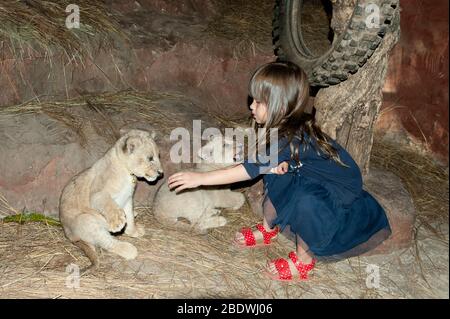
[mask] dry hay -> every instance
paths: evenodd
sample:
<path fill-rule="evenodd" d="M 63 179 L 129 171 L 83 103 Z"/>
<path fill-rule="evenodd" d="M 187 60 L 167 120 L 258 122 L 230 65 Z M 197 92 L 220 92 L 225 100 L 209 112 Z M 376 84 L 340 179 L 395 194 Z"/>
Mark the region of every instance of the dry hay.
<path fill-rule="evenodd" d="M 129 37 L 123 32 L 118 21 L 118 15 L 105 6 L 104 1 L 79 0 L 75 4 L 79 6 L 80 12 L 80 29 L 67 29 L 66 24 L 66 19 L 69 14 L 65 12 L 67 5 L 74 3 L 69 0 L 58 0 L 50 1 L 30 0 L 24 1 L 6 0 L 0 3 L 0 34 L 3 50 L 7 49 L 17 59 L 23 59 L 35 56 L 45 56 L 50 59 L 57 50 L 61 50 L 69 60 L 80 59 L 83 54 L 90 52 L 90 46 L 95 42 L 99 47 L 108 46 L 112 43 L 113 38 L 125 40 Z"/>
<path fill-rule="evenodd" d="M 6 223 L 0 224 L 0 258 L 2 262 L 0 269 L 0 295 L 5 298 L 12 297 L 92 297 L 102 298 L 115 297 L 155 298 L 184 297 L 255 297 L 262 294 L 269 282 L 261 282 L 256 286 L 245 277 L 258 277 L 258 270 L 266 257 L 261 252 L 247 256 L 231 246 L 230 238 L 236 229 L 236 224 L 250 224 L 256 221 L 250 214 L 229 212 L 230 225 L 219 230 L 212 231 L 207 235 L 200 235 L 172 230 L 157 223 L 153 218 L 149 208 L 140 207 L 138 221 L 146 223 L 147 235 L 142 239 L 125 239 L 137 245 L 140 255 L 136 261 L 127 262 L 115 256 L 105 253 L 101 254 L 101 267 L 98 272 L 88 273 L 81 278 L 81 289 L 75 290 L 66 288 L 65 283 L 66 277 L 65 266 L 73 262 L 81 267 L 88 266 L 88 261 L 79 250 L 66 240 L 61 229 L 42 223 L 28 223 L 24 224 Z M 248 263 L 232 262 L 241 258 L 246 259 Z M 276 297 L 275 293 L 265 297 Z"/>
<path fill-rule="evenodd" d="M 116 114 L 122 112 L 132 112 L 134 116 L 150 122 L 164 134 L 170 133 L 170 130 L 176 127 L 184 126 L 183 118 L 180 114 L 168 111 L 162 104 L 169 102 L 179 102 L 184 105 L 188 104 L 192 105 L 191 110 L 195 106 L 182 95 L 176 92 L 139 92 L 131 90 L 126 90 L 118 92 L 99 94 L 86 95 L 68 100 L 56 101 L 45 101 L 33 100 L 14 106 L 0 108 L 0 119 L 8 120 L 6 116 L 14 116 L 26 114 L 34 114 L 38 113 L 45 114 L 54 119 L 64 124 L 78 134 L 81 145 L 86 145 L 87 142 L 83 132 L 83 125 L 88 121 L 96 121 L 94 128 L 98 134 L 113 143 L 117 140 L 118 134 L 117 128 L 111 118 Z M 82 113 L 71 111 L 78 108 L 89 109 L 89 119 Z M 96 120 L 93 118 L 92 114 L 97 114 Z M 189 112 L 195 114 L 195 111 Z"/>
<path fill-rule="evenodd" d="M 102 251 L 100 271 L 82 274 L 79 289 L 66 287 L 70 272 L 66 272 L 66 266 L 72 263 L 82 268 L 89 264 L 88 259 L 74 246 L 66 240 L 60 227 L 52 226 L 44 222 L 19 224 L 0 222 L 0 295 L 4 298 L 184 298 L 416 298 L 430 298 L 443 297 L 442 287 L 437 293 L 433 279 L 448 283 L 448 260 L 442 250 L 434 250 L 428 245 L 420 245 L 433 257 L 432 262 L 418 260 L 414 249 L 407 249 L 387 255 L 354 258 L 330 264 L 318 264 L 312 281 L 297 283 L 279 283 L 266 278 L 261 271 L 267 260 L 284 256 L 293 248 L 293 243 L 282 237 L 271 247 L 254 250 L 240 250 L 232 246 L 231 241 L 235 232 L 243 226 L 255 224 L 260 219 L 252 213 L 250 206 L 247 202 L 239 211 L 226 210 L 221 213 L 230 221 L 225 227 L 211 230 L 205 235 L 173 230 L 160 224 L 154 219 L 151 207 L 138 207 L 137 222 L 144 223 L 147 233 L 143 239 L 123 238 L 135 244 L 139 251 L 138 259 L 128 262 L 116 256 Z M 397 163 L 395 159 L 415 163 L 424 176 L 430 178 L 427 185 L 442 188 L 442 176 L 436 173 L 436 167 L 418 165 L 424 158 L 417 156 L 408 158 L 394 156 L 391 149 L 389 158 L 380 153 L 380 145 L 376 144 L 373 157 L 378 164 L 382 155 L 386 165 Z M 379 265 L 382 278 L 380 289 L 371 289 L 366 286 L 366 265 Z M 419 220 L 430 218 L 437 222 L 441 217 L 419 213 Z M 434 207 L 446 215 L 442 203 L 434 203 Z M 416 198 L 415 203 L 430 205 L 435 198 L 423 203 Z M 408 176 L 417 174 L 410 168 Z M 437 259 L 440 254 L 445 262 Z M 424 187 L 415 183 L 412 187 Z"/>
<path fill-rule="evenodd" d="M 319 56 L 330 49 L 331 44 L 330 35 L 330 22 L 331 16 L 326 12 L 323 1 L 307 1 L 303 3 L 301 18 L 301 30 L 304 41 L 309 50 L 313 56 Z"/>
<path fill-rule="evenodd" d="M 314 282 L 280 284 L 264 277 L 261 271 L 267 260 L 287 255 L 293 244 L 282 240 L 271 247 L 258 250 L 239 250 L 231 245 L 231 238 L 240 226 L 254 224 L 258 220 L 250 213 L 248 205 L 238 212 L 224 212 L 229 219 L 229 224 L 223 228 L 210 231 L 206 236 L 172 230 L 157 223 L 154 219 L 149 208 L 140 207 L 138 221 L 145 223 L 147 233 L 145 237 L 140 239 L 125 239 L 136 245 L 140 253 L 138 259 L 128 262 L 108 253 L 102 252 L 100 271 L 81 274 L 80 289 L 67 287 L 66 282 L 71 270 L 65 271 L 68 264 L 75 264 L 81 268 L 88 265 L 88 260 L 79 250 L 65 239 L 61 228 L 41 223 L 28 223 L 24 224 L 0 223 L 0 295 L 4 298 L 199 298 L 274 298 L 331 297 L 350 298 L 355 287 L 355 280 L 360 287 L 364 280 L 358 284 L 358 273 L 348 272 L 348 265 L 344 265 L 344 270 L 334 269 L 327 265 L 318 268 L 314 276 Z M 347 277 L 348 283 L 342 283 Z"/>
<path fill-rule="evenodd" d="M 417 211 L 416 234 L 419 228 L 424 227 L 436 236 L 437 239 L 446 240 L 448 245 L 448 240 L 441 231 L 442 226 L 448 225 L 449 217 L 449 190 L 448 169 L 435 161 L 431 156 L 424 154 L 418 154 L 416 150 L 411 149 L 387 142 L 383 142 L 376 138 L 374 142 L 371 158 L 372 164 L 392 172 L 400 178 L 411 195 Z"/>
<path fill-rule="evenodd" d="M 138 259 L 129 262 L 106 252 L 100 252 L 101 263 L 99 271 L 82 273 L 79 289 L 68 287 L 72 270 L 65 268 L 73 263 L 82 268 L 90 263 L 80 250 L 66 240 L 60 227 L 53 227 L 44 223 L 0 223 L 0 295 L 4 298 L 207 298 L 379 298 L 433 296 L 432 288 L 421 288 L 415 293 L 406 290 L 402 281 L 406 275 L 408 284 L 419 282 L 411 279 L 412 271 L 404 265 L 401 270 L 395 261 L 404 253 L 395 253 L 395 257 L 383 256 L 381 262 L 365 258 L 354 258 L 334 264 L 319 264 L 314 273 L 312 281 L 297 283 L 279 283 L 266 278 L 261 271 L 267 260 L 287 255 L 294 245 L 282 237 L 272 247 L 255 250 L 238 250 L 230 244 L 235 231 L 244 225 L 251 225 L 258 221 L 247 205 L 237 212 L 228 211 L 222 212 L 229 220 L 229 224 L 223 228 L 212 230 L 206 236 L 173 230 L 159 224 L 153 217 L 149 207 L 139 207 L 137 221 L 145 224 L 147 232 L 144 238 L 137 239 L 123 238 L 137 246 L 139 253 Z M 383 277 L 383 290 L 370 289 L 366 287 L 366 266 L 373 263 L 380 264 Z"/>
<path fill-rule="evenodd" d="M 390 171 L 401 179 L 412 198 L 416 209 L 416 221 L 414 227 L 413 257 L 415 263 L 418 267 L 417 272 L 429 288 L 433 285 L 427 281 L 429 271 L 439 273 L 445 271 L 447 275 L 440 281 L 448 284 L 448 254 L 449 235 L 448 231 L 449 219 L 449 191 L 448 168 L 437 162 L 428 154 L 419 154 L 418 150 L 383 141 L 379 138 L 374 140 L 371 158 L 371 164 Z M 439 246 L 443 249 L 441 259 L 446 259 L 446 266 L 439 266 L 436 261 L 437 257 L 435 252 L 429 250 L 430 245 Z M 428 271 L 425 269 L 428 263 Z"/>
<path fill-rule="evenodd" d="M 217 17 L 209 22 L 205 32 L 232 41 L 235 45 L 235 51 L 238 56 L 242 55 L 249 50 L 260 50 L 264 52 L 272 49 L 272 24 L 274 16 L 274 11 L 275 1 L 267 0 L 260 1 L 254 0 L 214 0 L 215 5 L 220 13 Z M 309 49 L 315 54 L 319 54 L 329 49 L 331 44 L 329 38 L 330 26 L 330 22 L 323 5 L 322 1 L 312 1 L 303 3 L 302 16 L 302 32 Z"/>
<path fill-rule="evenodd" d="M 147 234 L 141 239 L 123 238 L 137 246 L 139 253 L 138 259 L 128 262 L 114 255 L 101 251 L 101 270 L 82 274 L 79 289 L 66 286 L 70 273 L 65 270 L 69 264 L 76 264 L 82 269 L 89 264 L 88 259 L 64 237 L 61 227 L 51 225 L 45 221 L 20 223 L 0 221 L 0 297 L 6 298 L 230 298 L 432 298 L 445 296 L 444 288 L 436 289 L 436 284 L 448 282 L 448 234 L 442 234 L 436 226 L 448 222 L 448 173 L 428 158 L 376 141 L 373 149 L 372 162 L 393 171 L 401 177 L 412 194 L 418 211 L 417 234 L 425 229 L 421 225 L 431 226 L 434 233 L 426 232 L 427 238 L 417 236 L 415 247 L 387 255 L 354 258 L 330 264 L 318 263 L 312 281 L 297 283 L 279 283 L 266 278 L 261 271 L 268 260 L 284 256 L 293 248 L 293 243 L 282 237 L 272 246 L 256 250 L 239 250 L 232 246 L 231 241 L 236 231 L 244 226 L 254 225 L 260 219 L 252 213 L 249 203 L 238 211 L 223 210 L 222 214 L 227 217 L 229 223 L 224 227 L 211 230 L 205 235 L 177 231 L 160 224 L 154 219 L 151 207 L 138 207 L 137 221 L 145 225 Z M 68 109 L 72 106 L 88 106 L 86 100 L 103 107 L 103 111 L 125 108 L 158 112 L 157 104 L 160 98 L 180 99 L 179 95 L 163 96 L 132 92 L 122 92 L 72 100 L 67 104 L 63 102 L 50 102 L 46 107 Z M 366 286 L 366 265 L 379 265 L 382 276 L 381 289 L 371 289 Z M 18 114 L 24 112 L 43 112 L 44 104 L 26 103 L 3 111 Z M 0 198 L 0 213 L 19 212 L 9 205 L 5 198 Z M 218 119 L 224 126 L 231 127 L 238 123 L 223 119 Z"/>
<path fill-rule="evenodd" d="M 241 54 L 249 49 L 255 50 L 265 48 L 271 48 L 272 17 L 273 13 L 274 1 L 268 0 L 259 1 L 257 0 L 214 0 L 214 4 L 220 14 L 215 18 L 209 22 L 206 31 L 208 33 L 234 42 L 236 54 Z"/>

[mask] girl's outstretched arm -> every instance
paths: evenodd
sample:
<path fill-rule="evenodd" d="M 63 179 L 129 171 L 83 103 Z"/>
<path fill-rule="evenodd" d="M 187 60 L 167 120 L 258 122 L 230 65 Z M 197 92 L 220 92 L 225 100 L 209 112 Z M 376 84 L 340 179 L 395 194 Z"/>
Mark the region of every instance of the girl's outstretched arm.
<path fill-rule="evenodd" d="M 168 185 L 170 189 L 174 188 L 177 193 L 183 189 L 194 188 L 203 185 L 221 185 L 234 183 L 251 179 L 247 172 L 242 164 L 240 164 L 235 166 L 223 169 L 216 170 L 207 172 L 182 172 L 176 173 L 172 175 L 168 178 Z"/>

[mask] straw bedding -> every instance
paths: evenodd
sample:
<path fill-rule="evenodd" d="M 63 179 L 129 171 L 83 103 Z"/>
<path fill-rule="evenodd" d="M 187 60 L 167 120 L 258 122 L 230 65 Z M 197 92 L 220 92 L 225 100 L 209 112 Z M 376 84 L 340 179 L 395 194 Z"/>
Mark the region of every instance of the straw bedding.
<path fill-rule="evenodd" d="M 281 237 L 273 247 L 247 251 L 236 249 L 231 243 L 234 233 L 243 226 L 254 224 L 259 221 L 247 203 L 238 211 L 223 211 L 229 222 L 225 227 L 212 230 L 207 235 L 199 235 L 168 228 L 158 223 L 153 217 L 151 205 L 137 208 L 139 213 L 137 221 L 145 224 L 147 233 L 143 239 L 124 239 L 136 245 L 140 254 L 136 260 L 127 262 L 109 253 L 101 252 L 101 266 L 99 271 L 82 274 L 79 289 L 68 288 L 66 266 L 72 263 L 82 268 L 89 264 L 88 259 L 74 246 L 66 240 L 60 226 L 47 219 L 22 219 L 3 220 L 0 224 L 0 295 L 5 298 L 23 297 L 68 298 L 215 298 L 219 297 L 256 298 L 348 298 L 445 297 L 445 289 L 438 289 L 430 283 L 439 276 L 448 281 L 448 259 L 443 252 L 448 251 L 448 235 L 445 231 L 445 224 L 448 219 L 448 172 L 429 158 L 377 141 L 374 147 L 372 158 L 373 164 L 393 171 L 402 178 L 413 197 L 418 211 L 416 244 L 411 248 L 385 256 L 358 257 L 332 264 L 318 265 L 313 281 L 294 284 L 275 283 L 265 278 L 261 271 L 268 259 L 284 256 L 292 249 L 292 243 Z M 381 265 L 383 289 L 367 289 L 366 284 L 366 267 L 369 263 Z M 22 214 L 3 199 L 0 203 L 0 210 Z M 108 97 L 100 96 L 97 100 L 107 105 Z M 137 97 L 121 97 L 131 102 Z M 36 111 L 35 107 L 29 106 L 31 110 Z"/>

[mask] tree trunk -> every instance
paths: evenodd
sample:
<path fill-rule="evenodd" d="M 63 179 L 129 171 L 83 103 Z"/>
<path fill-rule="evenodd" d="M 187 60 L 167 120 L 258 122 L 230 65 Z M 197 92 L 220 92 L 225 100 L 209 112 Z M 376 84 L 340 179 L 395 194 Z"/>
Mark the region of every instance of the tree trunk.
<path fill-rule="evenodd" d="M 347 149 L 360 167 L 363 175 L 368 175 L 370 157 L 373 141 L 373 131 L 382 103 L 382 91 L 388 64 L 389 53 L 400 37 L 399 15 L 393 24 L 399 26 L 385 35 L 380 45 L 363 67 L 345 81 L 339 84 L 319 90 L 314 101 L 317 121 L 323 130 L 340 144 Z M 333 21 L 338 26 L 339 21 Z"/>

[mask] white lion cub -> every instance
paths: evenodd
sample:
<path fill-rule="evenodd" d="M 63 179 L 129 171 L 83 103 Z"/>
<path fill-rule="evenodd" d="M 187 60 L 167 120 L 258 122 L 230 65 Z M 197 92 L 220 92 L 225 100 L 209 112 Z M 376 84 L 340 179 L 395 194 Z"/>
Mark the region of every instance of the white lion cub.
<path fill-rule="evenodd" d="M 225 217 L 219 216 L 220 208 L 230 208 L 235 210 L 240 208 L 245 202 L 245 196 L 239 192 L 234 192 L 229 189 L 222 187 L 203 187 L 185 190 L 177 194 L 169 189 L 166 183 L 160 186 L 155 197 L 153 211 L 157 220 L 163 223 L 183 229 L 193 230 L 204 234 L 209 228 L 220 227 L 226 225 L 227 221 Z M 233 139 L 220 136 L 215 136 L 203 147 L 199 151 L 197 155 L 200 162 L 196 164 L 194 171 L 209 171 L 225 167 L 236 164 L 235 159 L 236 156 L 233 147 L 235 145 Z M 180 217 L 188 220 L 190 224 L 180 220 Z"/>
<path fill-rule="evenodd" d="M 154 141 L 154 135 L 142 130 L 131 130 L 120 138 L 108 152 L 91 167 L 74 177 L 65 187 L 61 195 L 59 211 L 62 225 L 67 238 L 83 250 L 91 261 L 92 266 L 98 266 L 98 257 L 94 248 L 99 247 L 128 259 L 134 259 L 137 255 L 137 250 L 134 245 L 114 238 L 111 234 L 123 230 L 126 235 L 133 237 L 143 236 L 145 232 L 144 228 L 134 223 L 133 198 L 137 177 L 144 178 L 150 182 L 156 180 L 162 173 L 158 148 Z"/>

